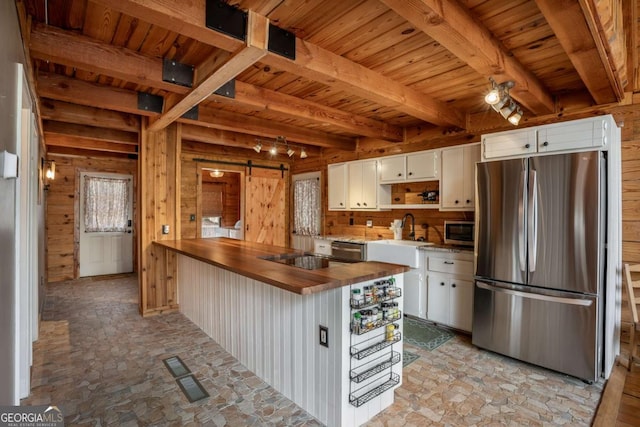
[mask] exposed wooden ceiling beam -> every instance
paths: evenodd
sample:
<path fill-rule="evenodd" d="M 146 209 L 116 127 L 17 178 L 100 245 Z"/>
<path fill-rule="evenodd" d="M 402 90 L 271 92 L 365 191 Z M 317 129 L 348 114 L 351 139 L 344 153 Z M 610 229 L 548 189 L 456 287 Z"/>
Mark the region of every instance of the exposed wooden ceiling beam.
<path fill-rule="evenodd" d="M 206 127 L 242 132 L 264 137 L 275 137 L 279 135 L 285 135 L 289 141 L 324 147 L 331 147 L 344 150 L 355 150 L 355 139 L 333 135 L 318 131 L 289 125 L 282 125 L 274 126 L 272 121 L 213 109 L 202 106 L 199 110 L 199 120 L 195 121 L 182 118 L 178 121 Z M 105 109 L 154 117 L 159 114 L 148 111 L 138 109 L 138 96 L 137 92 L 95 84 L 55 74 L 39 73 L 37 79 L 38 92 L 42 97 L 89 106 L 100 105 Z"/>
<path fill-rule="evenodd" d="M 466 123 L 464 114 L 441 101 L 429 97 L 383 75 L 297 37 L 296 42 L 296 60 L 291 60 L 270 52 L 261 62 L 327 85 L 345 89 L 358 96 L 397 109 L 417 118 L 440 125 L 451 125 L 464 128 Z M 205 24 L 205 2 L 185 2 L 175 3 L 170 0 L 97 0 L 98 2 L 116 10 L 158 26 L 176 31 L 186 36 L 228 51 L 235 51 L 242 46 L 242 42 L 231 37 L 207 28 Z"/>
<path fill-rule="evenodd" d="M 515 82 L 515 86 L 509 93 L 519 102 L 535 114 L 546 114 L 554 111 L 554 101 L 552 96 L 536 76 L 524 67 L 518 60 L 505 50 L 489 30 L 473 17 L 469 10 L 456 1 L 428 0 L 380 0 L 393 10 L 443 46 L 472 68 L 485 77 L 493 76 L 499 82 L 510 80 Z"/>
<path fill-rule="evenodd" d="M 114 46 L 83 36 L 40 24 L 35 26 L 31 34 L 30 48 L 34 57 L 76 68 L 179 94 L 187 94 L 190 90 L 186 87 L 166 82 L 162 78 L 162 59 L 147 57 L 128 49 Z M 355 134 L 398 142 L 403 140 L 403 131 L 401 127 L 343 111 L 274 91 L 254 86 L 240 81 L 236 81 L 236 92 L 234 100 L 213 94 L 208 99 L 247 105 L 260 110 L 270 110 L 295 118 L 300 118 L 324 124 L 328 123 Z M 201 73 L 212 73 L 213 67 L 209 62 L 215 63 L 217 68 L 228 58 L 226 54 L 221 60 L 217 61 L 213 57 L 204 67 L 196 69 L 196 81 L 202 81 L 207 77 L 201 77 Z"/>
<path fill-rule="evenodd" d="M 60 101 L 49 99 L 41 99 L 41 105 L 42 119 L 47 120 L 113 129 L 129 132 L 139 132 L 140 128 L 140 120 L 138 116 L 131 114 L 108 110 L 100 108 L 91 107 Z"/>
<path fill-rule="evenodd" d="M 223 64 L 208 77 L 200 83 L 186 96 L 147 127 L 149 131 L 157 131 L 164 128 L 197 105 L 222 86 L 262 58 L 267 54 L 268 32 L 269 20 L 250 11 L 248 16 L 246 45 L 237 51 Z"/>
<path fill-rule="evenodd" d="M 602 57 L 593 34 L 586 19 L 585 15 L 578 1 L 536 0 L 537 4 L 584 83 L 593 98 L 597 104 L 604 104 L 618 101 L 622 99 L 622 92 L 618 93 L 616 89 L 620 84 L 610 79 L 614 78 L 607 69 L 609 65 L 607 59 Z"/>
<path fill-rule="evenodd" d="M 77 157 L 88 158 L 94 157 L 103 158 L 112 158 L 130 159 L 134 162 L 137 157 L 137 153 L 120 153 L 82 148 L 75 148 L 55 146 L 47 146 L 47 156 L 49 159 L 53 156 Z"/>
<path fill-rule="evenodd" d="M 99 141 L 92 139 L 73 135 L 59 134 L 50 132 L 45 129 L 44 134 L 45 145 L 46 144 L 48 148 L 53 146 L 70 148 L 83 149 L 116 153 L 137 154 L 137 146 L 128 144 L 120 144 L 112 142 Z"/>
<path fill-rule="evenodd" d="M 43 124 L 45 132 L 50 134 L 71 135 L 97 141 L 111 142 L 132 145 L 138 145 L 138 133 L 129 132 L 106 128 L 90 126 L 45 120 Z"/>

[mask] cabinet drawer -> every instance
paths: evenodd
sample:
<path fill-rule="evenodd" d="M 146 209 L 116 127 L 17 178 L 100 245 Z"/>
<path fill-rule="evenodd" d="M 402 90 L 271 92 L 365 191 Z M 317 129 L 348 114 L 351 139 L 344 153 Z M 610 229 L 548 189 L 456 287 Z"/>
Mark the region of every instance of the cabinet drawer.
<path fill-rule="evenodd" d="M 433 256 L 428 256 L 428 270 L 431 271 L 452 274 L 473 276 L 473 261 L 460 260 L 456 260 L 448 258 Z"/>

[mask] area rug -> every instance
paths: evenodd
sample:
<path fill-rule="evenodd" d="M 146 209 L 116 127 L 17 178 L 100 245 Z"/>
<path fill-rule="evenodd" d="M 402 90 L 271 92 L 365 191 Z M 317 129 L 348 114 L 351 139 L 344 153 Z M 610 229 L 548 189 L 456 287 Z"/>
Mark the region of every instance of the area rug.
<path fill-rule="evenodd" d="M 406 343 L 428 350 L 433 350 L 441 345 L 451 339 L 454 335 L 451 331 L 437 327 L 431 323 L 413 319 L 405 316 L 403 325 L 404 333 L 404 339 Z"/>
<path fill-rule="evenodd" d="M 403 362 L 403 367 L 405 367 L 411 363 L 419 358 L 420 356 L 414 353 L 410 352 L 406 350 L 403 350 L 403 354 L 402 358 Z"/>

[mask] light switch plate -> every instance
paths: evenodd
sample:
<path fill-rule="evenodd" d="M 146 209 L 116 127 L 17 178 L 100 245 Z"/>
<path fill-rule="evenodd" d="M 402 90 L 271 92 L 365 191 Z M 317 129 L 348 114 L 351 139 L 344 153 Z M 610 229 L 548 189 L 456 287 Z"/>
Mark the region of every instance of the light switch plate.
<path fill-rule="evenodd" d="M 10 153 L 5 150 L 0 153 L 0 178 L 17 178 L 18 166 L 18 155 Z"/>

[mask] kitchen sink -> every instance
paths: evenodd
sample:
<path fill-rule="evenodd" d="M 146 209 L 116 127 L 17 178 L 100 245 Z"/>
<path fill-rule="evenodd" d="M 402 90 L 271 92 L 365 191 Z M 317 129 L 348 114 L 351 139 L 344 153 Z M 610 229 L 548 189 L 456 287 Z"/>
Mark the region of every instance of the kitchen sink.
<path fill-rule="evenodd" d="M 433 243 L 407 240 L 379 240 L 367 242 L 367 259 L 374 261 L 381 261 L 398 264 L 406 265 L 412 268 L 418 268 L 420 264 L 420 257 L 423 256 L 418 249 L 419 247 L 433 245 Z"/>

